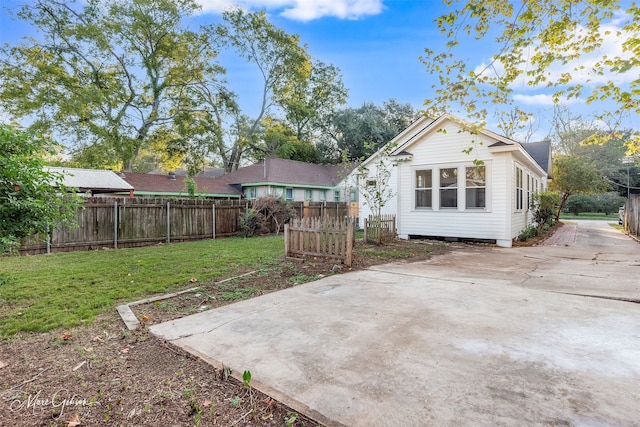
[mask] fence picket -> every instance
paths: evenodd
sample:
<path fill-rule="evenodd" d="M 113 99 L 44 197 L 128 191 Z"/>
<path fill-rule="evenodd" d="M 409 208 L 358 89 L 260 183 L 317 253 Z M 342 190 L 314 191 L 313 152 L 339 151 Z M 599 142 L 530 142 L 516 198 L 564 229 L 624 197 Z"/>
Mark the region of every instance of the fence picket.
<path fill-rule="evenodd" d="M 23 240 L 19 250 L 23 254 L 29 254 L 98 249 L 106 247 L 120 248 L 142 246 L 166 242 L 175 242 L 215 238 L 236 235 L 240 228 L 240 217 L 252 206 L 252 202 L 247 200 L 168 199 L 95 197 L 86 199 L 83 206 L 77 212 L 77 227 L 59 226 L 50 228 L 48 235 L 35 235 Z M 302 218 L 312 219 L 308 213 L 322 205 L 326 216 L 338 212 L 338 202 L 292 202 L 296 211 L 299 205 Z"/>
<path fill-rule="evenodd" d="M 350 218 L 342 220 L 328 218 L 324 220 L 320 217 L 308 218 L 295 218 L 285 228 L 285 255 L 289 257 L 314 256 L 340 259 L 346 266 L 352 266 L 353 236 L 355 232 L 354 219 Z"/>

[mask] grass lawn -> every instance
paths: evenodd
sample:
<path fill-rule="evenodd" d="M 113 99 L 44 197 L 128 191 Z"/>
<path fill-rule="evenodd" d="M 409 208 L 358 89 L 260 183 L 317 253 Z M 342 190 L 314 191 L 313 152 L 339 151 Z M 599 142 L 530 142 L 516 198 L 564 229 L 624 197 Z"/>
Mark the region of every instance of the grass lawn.
<path fill-rule="evenodd" d="M 251 239 L 231 238 L 137 248 L 83 252 L 59 253 L 51 255 L 0 257 L 0 339 L 22 331 L 44 332 L 59 327 L 68 327 L 91 323 L 96 315 L 112 309 L 119 303 L 133 301 L 144 295 L 166 292 L 187 286 L 192 278 L 205 283 L 246 268 L 253 270 L 272 266 L 283 253 L 284 244 L 282 235 Z"/>
<path fill-rule="evenodd" d="M 561 220 L 577 220 L 581 219 L 588 220 L 602 220 L 615 221 L 617 224 L 618 218 L 618 213 L 607 215 L 602 214 L 604 213 L 591 213 L 585 212 L 577 215 L 562 213 L 560 217 Z"/>

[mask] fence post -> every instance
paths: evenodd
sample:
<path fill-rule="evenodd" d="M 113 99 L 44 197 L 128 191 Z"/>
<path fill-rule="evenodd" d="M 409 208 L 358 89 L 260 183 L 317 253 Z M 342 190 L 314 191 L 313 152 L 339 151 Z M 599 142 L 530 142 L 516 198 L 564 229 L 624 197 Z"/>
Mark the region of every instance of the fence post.
<path fill-rule="evenodd" d="M 368 243 L 368 219 L 366 218 L 364 218 L 364 242 L 367 243 Z"/>
<path fill-rule="evenodd" d="M 46 231 L 46 253 L 49 254 L 51 253 L 51 241 L 50 226 L 51 225 L 47 224 Z"/>
<path fill-rule="evenodd" d="M 289 233 L 290 233 L 289 229 L 289 225 L 287 222 L 284 226 L 284 243 L 285 257 L 288 257 L 289 255 Z"/>
<path fill-rule="evenodd" d="M 215 200 L 212 205 L 212 231 L 214 241 L 216 238 L 216 213 Z"/>
<path fill-rule="evenodd" d="M 170 243 L 170 202 L 167 202 L 166 207 L 167 207 L 166 222 L 166 242 L 169 243 Z"/>
<path fill-rule="evenodd" d="M 354 224 L 352 221 L 348 221 L 347 228 L 347 242 L 346 255 L 345 264 L 348 268 L 352 266 L 353 252 L 353 246 L 354 228 Z"/>
<path fill-rule="evenodd" d="M 114 202 L 114 249 L 118 249 L 118 240 L 117 242 L 118 236 L 118 204 L 116 199 Z"/>

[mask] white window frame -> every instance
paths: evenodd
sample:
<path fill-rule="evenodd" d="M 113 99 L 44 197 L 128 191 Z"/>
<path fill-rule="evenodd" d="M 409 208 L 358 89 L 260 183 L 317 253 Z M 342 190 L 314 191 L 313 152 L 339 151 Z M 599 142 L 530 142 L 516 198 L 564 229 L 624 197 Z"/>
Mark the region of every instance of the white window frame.
<path fill-rule="evenodd" d="M 515 168 L 515 211 L 522 211 L 524 204 L 524 172 L 522 167 L 516 165 Z"/>
<path fill-rule="evenodd" d="M 313 201 L 313 189 L 305 189 L 305 193 L 304 191 L 305 197 L 305 201 Z"/>
<path fill-rule="evenodd" d="M 459 166 L 453 167 L 445 167 L 439 168 L 438 173 L 439 181 L 438 194 L 438 198 L 439 202 L 438 205 L 440 210 L 453 210 L 458 209 L 459 203 L 459 184 L 458 180 L 459 174 Z M 442 173 L 446 170 L 451 170 L 455 171 L 455 186 L 442 187 Z M 443 206 L 443 196 L 442 198 L 443 191 L 450 191 L 455 189 L 455 206 Z"/>
<path fill-rule="evenodd" d="M 487 210 L 487 169 L 485 165 L 481 165 L 479 166 L 465 166 L 465 176 L 464 174 L 465 182 L 465 210 Z M 484 190 L 484 206 L 469 206 L 468 190 L 474 190 Z M 470 169 L 479 169 L 480 167 L 483 171 L 483 185 L 469 185 L 469 178 L 466 172 Z"/>
<path fill-rule="evenodd" d="M 334 190 L 334 202 L 340 202 L 341 200 L 341 191 L 339 190 Z"/>
<path fill-rule="evenodd" d="M 434 171 L 437 169 L 429 168 L 414 169 L 414 208 L 421 210 L 427 209 L 431 211 L 433 208 Z M 419 187 L 418 184 L 419 184 L 418 175 L 421 172 L 431 172 L 431 185 L 427 187 L 428 186 Z M 429 192 L 429 197 L 425 200 L 428 200 L 428 206 L 418 206 L 418 191 L 425 192 Z"/>

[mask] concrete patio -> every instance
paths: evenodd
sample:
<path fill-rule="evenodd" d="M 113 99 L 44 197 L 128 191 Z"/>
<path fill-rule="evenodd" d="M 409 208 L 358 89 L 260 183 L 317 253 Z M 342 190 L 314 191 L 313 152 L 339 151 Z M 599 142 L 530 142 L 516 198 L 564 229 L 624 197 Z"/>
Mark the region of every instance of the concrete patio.
<path fill-rule="evenodd" d="M 330 276 L 322 280 L 150 327 L 152 333 L 220 367 L 223 363 L 240 376 L 244 370 L 252 371 L 252 385 L 324 424 L 358 426 L 447 425 L 640 425 L 640 304 L 568 294 L 596 295 L 640 300 L 640 281 L 634 278 L 640 264 L 640 245 L 605 224 L 588 222 L 578 224 L 575 243 L 565 241 L 561 246 L 503 249 L 482 247 L 450 253 L 425 262 L 381 265 L 368 270 Z"/>

